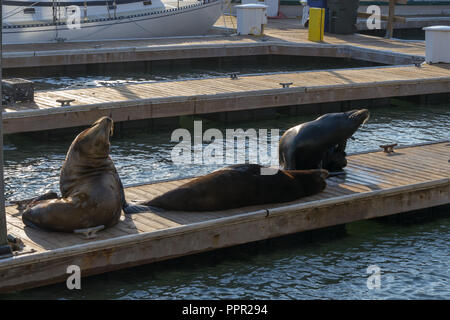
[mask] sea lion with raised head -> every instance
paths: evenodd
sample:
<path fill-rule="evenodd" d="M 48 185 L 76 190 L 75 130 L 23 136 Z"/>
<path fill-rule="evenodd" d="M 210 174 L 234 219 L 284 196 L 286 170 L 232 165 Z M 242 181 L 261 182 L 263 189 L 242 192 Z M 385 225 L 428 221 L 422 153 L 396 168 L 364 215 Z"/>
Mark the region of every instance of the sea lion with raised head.
<path fill-rule="evenodd" d="M 124 209 L 124 213 L 136 213 L 145 211 L 152 207 L 161 208 L 165 210 L 184 211 L 214 211 L 230 209 L 253 205 L 287 202 L 318 193 L 325 189 L 328 172 L 324 170 L 287 170 L 269 169 L 274 171 L 268 174 L 264 174 L 263 167 L 257 164 L 240 164 L 230 166 L 199 177 L 183 185 L 165 193 L 149 201 L 140 202 L 139 205 L 131 205 Z"/>
<path fill-rule="evenodd" d="M 117 223 L 120 217 L 122 208 L 126 205 L 123 186 L 112 160 L 109 155 L 110 147 L 109 138 L 113 131 L 113 121 L 108 117 L 102 117 L 89 128 L 80 133 L 72 142 L 61 170 L 60 179 L 60 189 L 63 197 L 58 198 L 56 194 L 52 193 L 39 197 L 30 202 L 22 216 L 22 220 L 27 226 L 52 231 L 72 232 L 77 229 L 84 229 L 102 225 L 108 227 Z"/>
<path fill-rule="evenodd" d="M 287 130 L 280 139 L 279 148 L 279 158 L 281 167 L 287 170 L 302 170 L 322 168 L 331 171 L 338 171 L 345 167 L 347 163 L 345 156 L 346 141 L 357 131 L 360 126 L 368 120 L 370 112 L 366 109 L 347 111 L 346 112 L 325 114 L 313 121 L 301 124 Z"/>

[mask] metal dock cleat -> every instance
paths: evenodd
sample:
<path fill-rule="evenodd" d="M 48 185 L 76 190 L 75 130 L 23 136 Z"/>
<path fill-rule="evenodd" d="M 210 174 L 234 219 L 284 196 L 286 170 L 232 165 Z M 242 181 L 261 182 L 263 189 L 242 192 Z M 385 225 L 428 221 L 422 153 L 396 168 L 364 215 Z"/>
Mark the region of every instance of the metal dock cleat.
<path fill-rule="evenodd" d="M 395 147 L 399 144 L 389 144 L 387 145 L 380 145 L 381 148 L 383 148 L 385 153 L 394 153 L 394 147 Z"/>
<path fill-rule="evenodd" d="M 412 61 L 415 66 L 419 68 L 423 66 L 422 65 L 425 63 L 425 59 L 417 57 L 414 59 L 412 60 L 414 61 Z"/>
<path fill-rule="evenodd" d="M 289 88 L 291 84 L 292 86 L 293 82 L 289 82 L 287 83 L 279 83 L 282 87 L 283 88 Z"/>
<path fill-rule="evenodd" d="M 239 79 L 238 74 L 239 73 L 232 73 L 231 75 L 230 73 L 230 78 L 231 80 L 235 80 Z"/>
<path fill-rule="evenodd" d="M 68 106 L 70 106 L 70 103 L 75 101 L 75 99 L 58 99 L 55 101 L 61 104 L 61 107 Z"/>
<path fill-rule="evenodd" d="M 100 226 L 89 228 L 82 229 L 78 229 L 74 230 L 74 233 L 78 234 L 82 234 L 85 235 L 85 239 L 92 239 L 98 237 L 97 232 L 102 230 L 106 227 L 104 225 L 100 225 Z"/>

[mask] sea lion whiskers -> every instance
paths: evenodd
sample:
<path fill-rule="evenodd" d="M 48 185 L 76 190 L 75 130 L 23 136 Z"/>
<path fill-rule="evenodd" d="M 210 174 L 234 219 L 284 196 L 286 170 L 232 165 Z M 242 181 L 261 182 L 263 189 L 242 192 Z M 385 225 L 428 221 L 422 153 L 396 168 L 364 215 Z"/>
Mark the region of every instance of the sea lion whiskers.
<path fill-rule="evenodd" d="M 359 110 L 354 110 L 350 111 L 349 119 L 354 119 L 357 121 L 359 120 L 360 124 L 361 127 L 368 121 L 370 117 L 370 113 L 368 109 L 363 109 Z M 362 118 L 362 121 L 360 121 L 361 120 Z"/>

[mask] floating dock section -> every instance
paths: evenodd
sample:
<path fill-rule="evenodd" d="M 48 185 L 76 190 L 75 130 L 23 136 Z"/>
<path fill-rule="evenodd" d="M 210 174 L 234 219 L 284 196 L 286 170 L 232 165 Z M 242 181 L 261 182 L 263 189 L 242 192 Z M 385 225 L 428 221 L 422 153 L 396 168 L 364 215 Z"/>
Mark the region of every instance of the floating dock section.
<path fill-rule="evenodd" d="M 8 45 L 3 47 L 3 65 L 4 69 L 27 68 L 65 68 L 70 65 L 80 70 L 87 70 L 91 64 L 141 62 L 146 69 L 154 61 L 200 58 L 270 55 L 329 57 L 354 59 L 395 66 L 300 72 L 246 76 L 240 76 L 235 80 L 225 77 L 178 81 L 167 81 L 105 87 L 59 90 L 36 91 L 34 103 L 8 103 L 3 110 L 3 132 L 7 134 L 58 129 L 89 125 L 101 116 L 110 116 L 116 122 L 183 116 L 289 106 L 304 106 L 310 104 L 377 99 L 413 95 L 449 94 L 450 90 L 450 65 L 442 64 L 417 66 L 425 60 L 425 42 L 395 40 L 358 34 L 350 35 L 337 35 L 325 34 L 323 43 L 308 42 L 308 30 L 302 28 L 299 19 L 270 19 L 264 36 L 259 37 L 231 35 L 229 29 L 214 29 L 209 36 L 160 39 L 105 41 L 70 43 Z M 227 15 L 230 26 L 235 26 L 235 21 Z M 321 112 L 335 112 L 336 110 L 321 110 Z M 281 83 L 292 84 L 282 87 Z"/>
<path fill-rule="evenodd" d="M 308 29 L 304 29 L 298 19 L 269 19 L 268 24 L 264 31 L 265 36 L 239 36 L 231 29 L 213 29 L 209 35 L 194 37 L 183 37 L 130 40 L 77 42 L 39 44 L 3 45 L 3 69 L 18 68 L 81 65 L 105 63 L 119 63 L 141 61 L 149 61 L 200 58 L 267 55 L 271 54 L 334 57 L 342 57 L 389 64 L 405 64 L 424 55 L 425 47 L 424 41 L 403 41 L 358 34 L 350 35 L 339 35 L 325 34 L 323 43 L 315 43 L 308 41 Z M 223 21 L 227 20 L 226 27 L 236 27 L 235 17 L 226 16 L 218 20 L 217 26 L 223 27 Z"/>
<path fill-rule="evenodd" d="M 12 206 L 6 208 L 8 233 L 21 238 L 25 244 L 24 254 L 0 260 L 0 293 L 67 281 L 67 266 L 74 265 L 81 267 L 81 276 L 86 276 L 212 250 L 305 231 L 344 224 L 357 221 L 450 204 L 450 141 L 436 143 L 401 148 L 389 154 L 382 151 L 355 154 L 348 157 L 347 176 L 329 178 L 327 188 L 322 193 L 292 202 L 274 205 L 255 206 L 231 210 L 211 212 L 182 212 L 146 213 L 124 216 L 116 226 L 99 232 L 99 238 L 86 240 L 81 235 L 39 231 L 23 226 L 20 213 Z M 126 188 L 127 200 L 152 198 L 183 184 L 190 179 L 184 179 L 143 185 Z"/>
<path fill-rule="evenodd" d="M 178 81 L 153 82 L 109 87 L 99 87 L 79 89 L 43 91 L 35 92 L 35 102 L 19 103 L 7 106 L 3 114 L 3 130 L 5 134 L 56 129 L 79 126 L 89 125 L 102 116 L 109 116 L 116 122 L 224 112 L 249 110 L 273 107 L 294 106 L 352 100 L 374 99 L 425 94 L 448 94 L 450 90 L 450 64 L 437 64 L 417 66 L 414 65 L 344 69 L 244 76 L 233 79 L 225 77 Z M 61 106 L 60 101 L 72 101 L 70 106 Z"/>

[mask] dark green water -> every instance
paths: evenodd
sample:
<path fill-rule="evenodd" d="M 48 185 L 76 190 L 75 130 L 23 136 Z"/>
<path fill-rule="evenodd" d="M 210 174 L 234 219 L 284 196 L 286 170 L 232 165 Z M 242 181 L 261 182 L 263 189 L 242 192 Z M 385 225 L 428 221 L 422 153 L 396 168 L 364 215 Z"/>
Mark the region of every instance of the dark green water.
<path fill-rule="evenodd" d="M 364 221 L 347 225 L 347 235 L 333 240 L 308 243 L 296 241 L 295 237 L 252 246 L 244 250 L 238 248 L 115 272 L 82 280 L 82 290 L 70 291 L 62 284 L 27 291 L 7 296 L 4 298 L 99 299 L 202 299 L 206 298 L 247 299 L 444 299 L 450 298 L 449 265 L 450 218 L 441 218 L 437 220 L 407 226 L 386 224 L 373 221 Z M 391 107 L 371 110 L 371 119 L 355 134 L 355 140 L 349 141 L 347 152 L 372 150 L 385 143 L 413 144 L 450 138 L 450 104 L 442 106 Z M 49 142 L 17 135 L 5 138 L 5 173 L 7 200 L 31 197 L 49 189 L 58 189 L 58 176 L 61 165 L 73 137 L 62 138 Z M 170 140 L 170 131 L 156 133 L 128 132 L 121 138 L 113 137 L 111 155 L 125 184 L 153 181 L 206 173 L 222 165 L 189 165 L 175 166 L 170 160 L 170 152 L 174 144 Z M 227 128 L 280 128 L 280 133 L 292 126 L 316 117 L 292 117 L 280 116 L 270 120 L 225 125 L 218 123 L 208 124 L 223 131 Z M 381 267 L 381 289 L 371 290 L 367 288 L 367 269 L 371 264 Z"/>
<path fill-rule="evenodd" d="M 20 77 L 32 80 L 35 84 L 35 90 L 108 86 L 159 81 L 194 79 L 213 77 L 223 77 L 233 73 L 244 75 L 267 73 L 292 72 L 331 69 L 355 68 L 360 67 L 378 66 L 382 64 L 344 58 L 298 56 L 265 55 L 261 56 L 246 56 L 221 58 L 183 59 L 170 61 L 134 62 L 77 66 L 18 69 L 5 69 L 6 77 Z"/>

